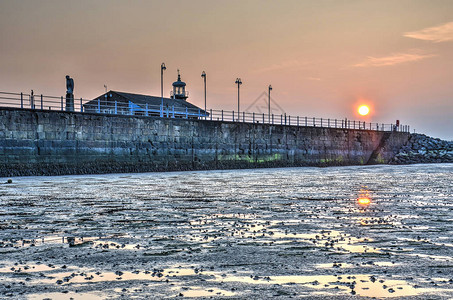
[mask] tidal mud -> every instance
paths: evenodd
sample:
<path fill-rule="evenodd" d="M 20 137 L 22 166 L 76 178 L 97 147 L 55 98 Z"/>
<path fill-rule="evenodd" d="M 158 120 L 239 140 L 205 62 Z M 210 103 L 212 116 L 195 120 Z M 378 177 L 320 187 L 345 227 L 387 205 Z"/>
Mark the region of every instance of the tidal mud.
<path fill-rule="evenodd" d="M 0 179 L 0 299 L 165 299 L 170 298 L 213 299 L 328 299 L 451 299 L 453 295 L 453 164 L 428 164 L 426 165 L 272 169 L 45 177 L 14 177 L 8 185 L 6 177 Z"/>

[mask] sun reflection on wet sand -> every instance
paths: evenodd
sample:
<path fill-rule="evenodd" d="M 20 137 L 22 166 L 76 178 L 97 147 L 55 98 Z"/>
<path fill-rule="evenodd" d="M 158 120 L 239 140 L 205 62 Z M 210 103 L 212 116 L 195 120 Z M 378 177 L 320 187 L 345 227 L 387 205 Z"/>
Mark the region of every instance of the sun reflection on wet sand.
<path fill-rule="evenodd" d="M 358 197 L 358 201 L 357 199 L 359 205 L 366 206 L 370 204 L 371 202 L 372 201 L 368 198 L 364 197 L 360 197 L 359 199 Z"/>
<path fill-rule="evenodd" d="M 361 190 L 357 199 L 357 203 L 362 207 L 366 207 L 370 205 L 371 203 L 371 199 L 370 197 L 368 188 L 365 185 Z"/>

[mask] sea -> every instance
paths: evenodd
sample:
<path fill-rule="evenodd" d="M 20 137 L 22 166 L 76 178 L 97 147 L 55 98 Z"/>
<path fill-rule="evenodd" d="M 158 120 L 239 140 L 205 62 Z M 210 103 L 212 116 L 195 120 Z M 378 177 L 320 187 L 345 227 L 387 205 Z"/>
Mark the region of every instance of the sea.
<path fill-rule="evenodd" d="M 98 175 L 0 178 L 0 299 L 333 299 L 453 299 L 453 164 L 421 164 L 417 165 L 388 165 L 312 168 L 288 168 Z"/>

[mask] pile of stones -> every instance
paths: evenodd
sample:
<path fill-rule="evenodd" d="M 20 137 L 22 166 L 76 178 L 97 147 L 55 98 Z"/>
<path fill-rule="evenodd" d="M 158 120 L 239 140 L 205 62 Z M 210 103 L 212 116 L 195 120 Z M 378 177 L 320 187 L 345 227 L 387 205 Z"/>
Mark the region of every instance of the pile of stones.
<path fill-rule="evenodd" d="M 453 163 L 453 141 L 447 141 L 436 138 L 434 138 L 421 134 L 411 134 L 411 135 L 408 141 L 399 151 L 390 162 L 392 164 L 404 164 L 427 163 Z"/>

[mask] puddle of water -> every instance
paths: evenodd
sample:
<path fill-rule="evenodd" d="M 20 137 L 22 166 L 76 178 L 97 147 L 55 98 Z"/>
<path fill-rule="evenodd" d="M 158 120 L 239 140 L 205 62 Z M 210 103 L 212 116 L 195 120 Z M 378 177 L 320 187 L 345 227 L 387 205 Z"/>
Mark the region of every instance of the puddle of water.
<path fill-rule="evenodd" d="M 433 290 L 430 289 L 415 288 L 403 280 L 394 280 L 380 279 L 374 276 L 359 274 L 361 275 L 344 275 L 338 276 L 328 275 L 306 276 L 271 276 L 267 277 L 239 276 L 216 277 L 215 281 L 230 282 L 238 282 L 250 284 L 278 284 L 282 285 L 291 284 L 297 284 L 316 289 L 339 289 L 345 292 L 356 294 L 360 296 L 375 297 L 391 297 L 414 296 L 422 294 Z"/>
<path fill-rule="evenodd" d="M 172 289 L 176 291 L 181 294 L 182 294 L 181 297 L 213 297 L 224 296 L 228 297 L 237 295 L 235 294 L 237 293 L 216 288 L 212 288 L 210 287 L 208 288 L 194 287 L 190 286 L 192 287 L 184 287 L 174 288 Z"/>
<path fill-rule="evenodd" d="M 44 284 L 57 284 L 62 285 L 76 283 L 98 282 L 119 281 L 132 281 L 136 280 L 155 281 L 165 281 L 168 279 L 184 276 L 192 276 L 201 275 L 203 270 L 198 268 L 172 267 L 167 269 L 139 270 L 133 271 L 97 272 L 79 268 L 74 266 L 34 265 L 21 265 L 17 266 L 4 267 L 0 269 L 0 273 L 13 274 L 19 274 L 23 275 L 30 274 L 32 275 L 37 272 L 40 272 L 44 275 L 40 278 L 35 277 L 29 281 Z"/>
<path fill-rule="evenodd" d="M 271 221 L 243 220 L 239 223 L 237 218 L 233 224 L 229 224 L 223 223 L 216 219 L 212 219 L 210 215 L 204 219 L 191 222 L 192 225 L 205 225 L 209 222 L 211 226 L 220 228 L 227 227 L 236 229 L 230 235 L 236 239 L 251 239 L 255 242 L 260 241 L 272 242 L 278 244 L 291 243 L 295 241 L 304 242 L 317 247 L 326 247 L 353 253 L 380 253 L 381 249 L 371 246 L 361 245 L 358 243 L 371 242 L 373 239 L 357 238 L 345 233 L 335 230 L 322 230 L 315 233 L 300 233 L 289 230 L 282 230 L 277 227 L 284 226 L 299 225 L 304 223 L 300 220 Z M 207 244 L 219 238 L 226 238 L 222 235 L 210 235 L 208 230 L 205 235 L 192 235 L 188 240 Z M 181 236 L 179 238 L 187 240 L 187 237 Z M 232 215 L 227 217 L 234 217 Z"/>
<path fill-rule="evenodd" d="M 0 273 L 31 273 L 38 272 L 55 271 L 57 267 L 53 265 L 37 264 L 33 264 L 31 265 L 21 265 L 4 267 L 0 268 Z"/>
<path fill-rule="evenodd" d="M 7 244 L 7 246 L 17 248 L 37 247 L 39 246 L 51 244 L 68 244 L 72 247 L 89 247 L 101 249 L 120 250 L 135 250 L 144 249 L 147 247 L 139 244 L 122 243 L 118 243 L 107 239 L 113 236 L 107 237 L 72 237 L 47 236 L 42 238 L 30 239 L 26 239 Z M 117 238 L 121 237 L 122 238 L 129 237 L 126 235 L 116 235 L 113 237 Z"/>
<path fill-rule="evenodd" d="M 419 254 L 411 253 L 405 253 L 402 255 L 405 255 L 415 257 L 425 258 L 436 261 L 442 261 L 444 262 L 449 261 L 449 262 L 453 261 L 453 257 L 446 256 L 432 255 L 423 254 L 417 253 Z"/>
<path fill-rule="evenodd" d="M 382 267 L 391 267 L 399 265 L 399 264 L 393 262 L 381 261 L 371 261 L 369 262 L 361 263 L 360 266 L 354 265 L 355 264 L 343 263 L 336 262 L 334 263 L 328 263 L 318 264 L 317 263 L 316 268 L 326 269 L 333 268 L 342 268 L 342 269 L 362 267 L 371 267 L 375 266 Z"/>
<path fill-rule="evenodd" d="M 71 300 L 69 299 L 78 300 L 96 300 L 105 299 L 105 296 L 100 296 L 94 293 L 78 293 L 72 292 L 62 293 L 58 293 L 54 292 L 56 293 L 45 293 L 29 294 L 27 297 L 28 300 L 39 300 L 50 299 L 57 300 L 55 299 L 62 300 Z"/>

